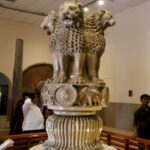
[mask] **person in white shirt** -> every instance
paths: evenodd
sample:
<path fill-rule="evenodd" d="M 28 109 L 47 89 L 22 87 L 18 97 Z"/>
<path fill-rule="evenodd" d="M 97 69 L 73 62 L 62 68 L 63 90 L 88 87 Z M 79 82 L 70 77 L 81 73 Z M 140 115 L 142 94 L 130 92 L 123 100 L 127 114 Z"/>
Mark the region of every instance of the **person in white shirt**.
<path fill-rule="evenodd" d="M 35 105 L 32 101 L 34 100 L 35 96 L 35 94 L 34 93 L 30 93 L 28 97 L 26 97 L 26 99 L 22 107 L 24 120 L 23 119 L 22 127 L 23 133 L 24 131 L 27 132 L 25 131 L 29 132 L 32 131 L 32 132 L 36 131 L 40 131 L 44 130 L 44 118 L 39 107 Z"/>

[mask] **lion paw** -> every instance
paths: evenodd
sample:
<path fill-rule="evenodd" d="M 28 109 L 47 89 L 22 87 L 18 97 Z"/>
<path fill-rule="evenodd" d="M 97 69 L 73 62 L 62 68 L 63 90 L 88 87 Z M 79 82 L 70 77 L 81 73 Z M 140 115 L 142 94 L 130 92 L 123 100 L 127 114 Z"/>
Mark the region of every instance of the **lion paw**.
<path fill-rule="evenodd" d="M 59 77 L 57 79 L 57 83 L 64 83 L 67 79 L 67 77 L 65 73 L 63 72 L 61 73 L 60 73 Z"/>
<path fill-rule="evenodd" d="M 93 77 L 92 80 L 93 83 L 99 86 L 100 85 L 105 85 L 105 82 L 103 80 L 96 77 Z"/>
<path fill-rule="evenodd" d="M 58 72 L 53 71 L 55 72 L 53 74 L 52 81 L 53 83 L 57 83 L 58 79 Z"/>
<path fill-rule="evenodd" d="M 82 77 L 75 77 L 71 78 L 71 83 L 76 84 L 81 84 L 85 83 L 85 79 Z"/>

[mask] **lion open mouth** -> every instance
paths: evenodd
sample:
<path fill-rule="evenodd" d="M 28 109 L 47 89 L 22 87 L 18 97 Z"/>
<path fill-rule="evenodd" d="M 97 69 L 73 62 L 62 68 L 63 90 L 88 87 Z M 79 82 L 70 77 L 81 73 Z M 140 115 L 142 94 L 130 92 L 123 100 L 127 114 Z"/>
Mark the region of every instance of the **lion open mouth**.
<path fill-rule="evenodd" d="M 63 18 L 62 19 L 65 24 L 72 25 L 73 23 L 72 17 L 71 17 L 67 15 L 63 15 Z"/>
<path fill-rule="evenodd" d="M 68 20 L 66 21 L 71 21 L 72 20 L 71 17 L 67 16 L 63 16 L 63 21 Z"/>

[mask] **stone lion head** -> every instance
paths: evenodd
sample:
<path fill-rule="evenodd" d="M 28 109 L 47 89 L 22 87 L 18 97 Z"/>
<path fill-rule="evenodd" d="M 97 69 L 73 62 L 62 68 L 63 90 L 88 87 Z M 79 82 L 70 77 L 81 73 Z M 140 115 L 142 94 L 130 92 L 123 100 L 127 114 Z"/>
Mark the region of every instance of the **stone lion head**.
<path fill-rule="evenodd" d="M 61 22 L 67 26 L 80 26 L 81 23 L 82 25 L 84 18 L 83 20 L 83 16 L 84 14 L 82 5 L 77 2 L 73 1 L 68 1 L 66 2 L 62 5 L 60 6 L 59 11 L 59 15 Z"/>
<path fill-rule="evenodd" d="M 54 11 L 52 11 L 49 13 L 48 14 L 44 19 L 41 25 L 41 28 L 47 32 L 47 34 L 51 34 L 54 30 L 56 22 L 58 18 L 58 14 Z"/>
<path fill-rule="evenodd" d="M 103 27 L 104 31 L 107 27 L 115 25 L 116 22 L 115 22 L 114 18 L 111 13 L 112 12 L 110 12 L 106 10 L 102 10 L 98 11 L 95 15 L 97 22 L 98 20 L 98 24 L 99 24 Z"/>

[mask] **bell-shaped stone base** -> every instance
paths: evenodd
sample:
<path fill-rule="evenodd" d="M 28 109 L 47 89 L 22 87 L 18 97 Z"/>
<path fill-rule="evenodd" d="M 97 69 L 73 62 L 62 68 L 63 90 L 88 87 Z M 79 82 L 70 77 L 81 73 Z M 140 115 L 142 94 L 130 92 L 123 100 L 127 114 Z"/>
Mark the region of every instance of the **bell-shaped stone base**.
<path fill-rule="evenodd" d="M 102 128 L 102 121 L 100 117 L 96 115 L 82 116 L 63 116 L 54 114 L 54 115 L 48 117 L 46 124 L 48 136 L 48 140 L 44 143 L 44 150 L 101 150 L 102 148 L 101 144 L 100 143 L 99 138 Z"/>

